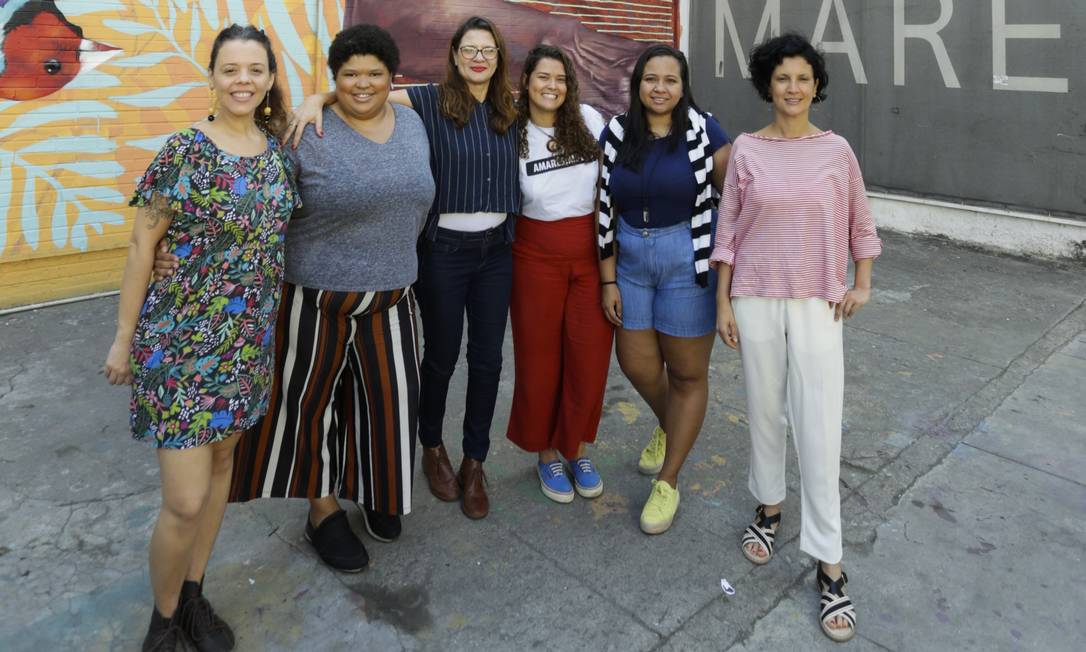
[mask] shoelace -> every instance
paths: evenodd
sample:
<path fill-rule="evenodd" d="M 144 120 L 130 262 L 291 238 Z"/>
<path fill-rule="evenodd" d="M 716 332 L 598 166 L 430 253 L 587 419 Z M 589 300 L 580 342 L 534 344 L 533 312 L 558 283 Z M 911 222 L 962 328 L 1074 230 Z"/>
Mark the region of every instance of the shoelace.
<path fill-rule="evenodd" d="M 587 459 L 581 459 L 577 461 L 577 465 L 582 473 L 586 474 L 590 474 L 594 472 L 594 467 L 591 461 Z"/>
<path fill-rule="evenodd" d="M 665 485 L 664 481 L 657 481 L 653 488 L 653 492 L 658 495 L 662 498 L 666 499 L 670 492 L 671 488 Z"/>
<path fill-rule="evenodd" d="M 193 624 L 200 623 L 203 627 L 193 627 L 191 634 L 194 635 L 198 631 L 203 630 L 209 635 L 222 629 L 223 625 L 222 621 L 216 618 L 209 601 L 202 596 L 189 600 L 186 604 L 186 611 L 191 613 L 190 617 Z"/>
<path fill-rule="evenodd" d="M 664 438 L 660 436 L 654 432 L 654 433 L 650 442 L 650 446 L 653 454 L 658 455 L 663 452 L 665 445 Z"/>
<path fill-rule="evenodd" d="M 160 632 L 156 638 L 151 641 L 151 649 L 156 650 L 174 650 L 179 639 L 181 631 L 176 622 L 171 622 L 170 626 Z"/>
<path fill-rule="evenodd" d="M 549 471 L 552 476 L 556 477 L 565 475 L 562 463 L 558 460 L 547 465 Z"/>

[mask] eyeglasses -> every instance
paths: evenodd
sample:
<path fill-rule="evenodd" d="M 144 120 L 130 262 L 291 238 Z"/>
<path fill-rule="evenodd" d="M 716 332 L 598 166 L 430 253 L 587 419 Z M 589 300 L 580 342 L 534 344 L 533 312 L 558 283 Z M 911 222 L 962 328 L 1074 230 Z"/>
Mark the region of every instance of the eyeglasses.
<path fill-rule="evenodd" d="M 475 59 L 480 52 L 486 60 L 493 60 L 498 56 L 498 47 L 488 46 L 480 48 L 475 46 L 466 45 L 459 47 L 458 50 L 461 56 L 468 60 Z"/>

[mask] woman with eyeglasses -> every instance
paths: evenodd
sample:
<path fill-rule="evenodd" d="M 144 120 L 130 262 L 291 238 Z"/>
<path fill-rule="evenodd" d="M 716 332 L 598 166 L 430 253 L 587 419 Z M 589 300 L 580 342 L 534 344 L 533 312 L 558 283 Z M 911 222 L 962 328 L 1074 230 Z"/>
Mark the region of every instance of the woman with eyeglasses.
<path fill-rule="evenodd" d="M 512 281 L 513 217 L 520 209 L 516 131 L 517 110 L 508 80 L 503 38 L 495 25 L 485 18 L 471 17 L 459 25 L 449 44 L 445 81 L 391 92 L 389 100 L 413 108 L 422 119 L 430 140 L 430 161 L 437 192 L 421 237 L 418 290 L 425 341 L 421 372 L 419 438 L 424 447 L 422 467 L 432 493 L 444 502 L 460 499 L 463 513 L 474 520 L 485 517 L 489 510 L 483 467 L 490 445 L 489 434 L 497 396 Z M 455 474 L 443 444 L 442 429 L 449 383 L 459 356 L 465 313 L 468 321 L 467 353 L 468 383 L 463 430 L 463 461 Z M 303 125 L 313 122 L 322 135 L 321 108 L 335 99 L 331 94 L 309 97 L 296 113 L 295 141 Z"/>

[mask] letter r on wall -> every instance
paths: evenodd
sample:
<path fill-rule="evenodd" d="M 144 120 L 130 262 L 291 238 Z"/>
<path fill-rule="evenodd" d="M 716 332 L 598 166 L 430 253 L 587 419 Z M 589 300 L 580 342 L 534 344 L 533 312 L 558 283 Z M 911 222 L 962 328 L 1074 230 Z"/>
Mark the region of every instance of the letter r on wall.
<path fill-rule="evenodd" d="M 938 19 L 934 23 L 923 25 L 906 25 L 905 20 L 905 0 L 894 0 L 894 84 L 902 87 L 905 83 L 905 42 L 907 38 L 923 39 L 931 45 L 946 88 L 961 88 L 943 40 L 938 33 L 947 26 L 953 15 L 953 5 L 951 0 L 939 0 L 940 12 Z"/>

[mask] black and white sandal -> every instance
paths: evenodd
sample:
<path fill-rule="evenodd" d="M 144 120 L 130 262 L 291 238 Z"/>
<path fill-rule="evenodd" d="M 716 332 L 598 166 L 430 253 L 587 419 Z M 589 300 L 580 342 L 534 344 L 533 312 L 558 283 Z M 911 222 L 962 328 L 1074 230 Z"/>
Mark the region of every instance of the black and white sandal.
<path fill-rule="evenodd" d="M 764 565 L 772 558 L 776 531 L 782 517 L 779 512 L 772 516 L 765 515 L 765 505 L 759 505 L 756 511 L 756 519 L 745 530 L 741 542 L 741 549 L 744 556 L 751 562 L 757 565 Z M 763 558 L 749 551 L 747 547 L 750 543 L 760 545 L 767 552 Z"/>
<path fill-rule="evenodd" d="M 822 568 L 820 561 L 817 565 L 817 582 L 821 594 L 820 603 L 820 622 L 822 631 L 830 638 L 837 642 L 844 642 L 849 640 L 856 634 L 856 614 L 854 606 L 850 599 L 844 592 L 844 588 L 848 581 L 847 575 L 843 572 L 838 580 L 831 580 Z M 829 623 L 836 617 L 842 618 L 848 623 L 848 627 L 835 629 L 830 627 Z"/>

